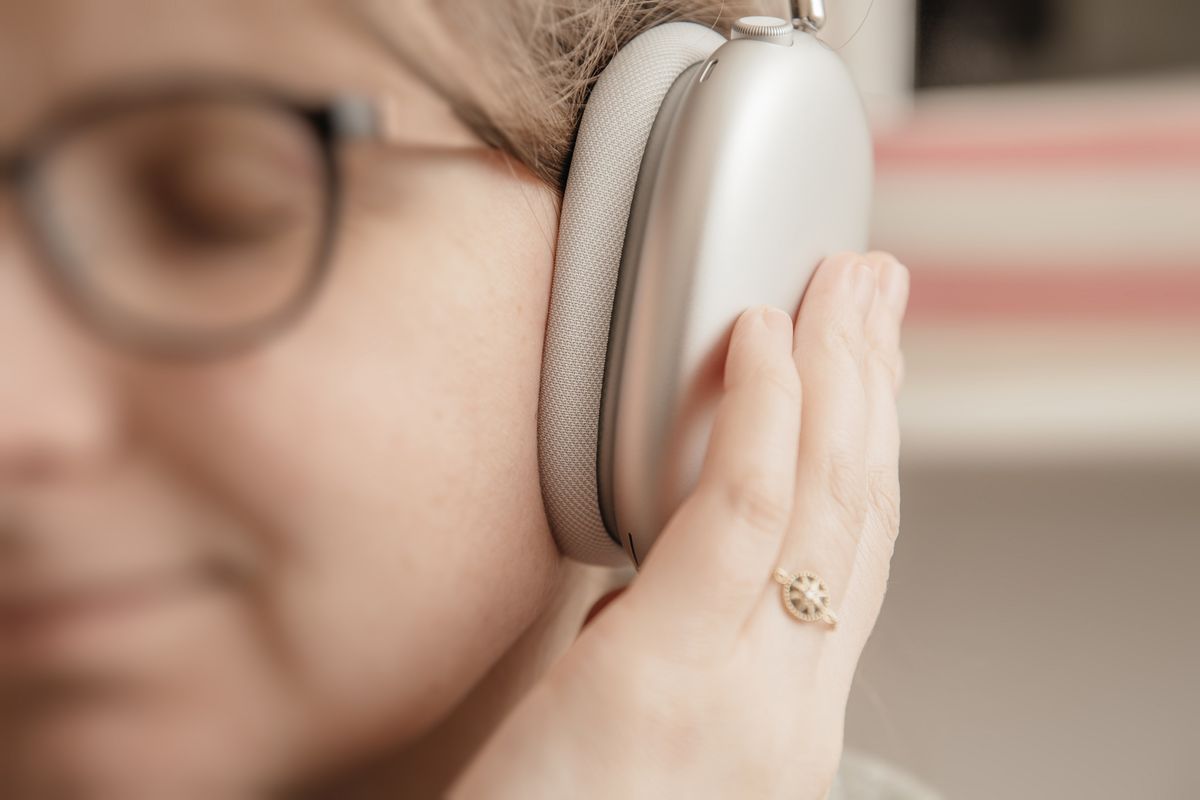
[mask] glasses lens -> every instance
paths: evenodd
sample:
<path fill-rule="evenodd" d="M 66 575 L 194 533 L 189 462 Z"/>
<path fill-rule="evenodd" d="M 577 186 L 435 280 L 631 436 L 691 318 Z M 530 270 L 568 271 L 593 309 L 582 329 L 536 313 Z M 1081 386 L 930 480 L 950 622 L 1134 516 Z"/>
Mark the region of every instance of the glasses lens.
<path fill-rule="evenodd" d="M 284 108 L 250 99 L 194 98 L 145 105 L 97 120 L 57 142 L 37 180 L 40 213 L 51 245 L 94 310 L 118 323 L 175 338 L 223 335 L 264 323 L 285 311 L 305 293 L 322 247 L 328 212 L 327 174 L 320 139 L 303 118 Z"/>

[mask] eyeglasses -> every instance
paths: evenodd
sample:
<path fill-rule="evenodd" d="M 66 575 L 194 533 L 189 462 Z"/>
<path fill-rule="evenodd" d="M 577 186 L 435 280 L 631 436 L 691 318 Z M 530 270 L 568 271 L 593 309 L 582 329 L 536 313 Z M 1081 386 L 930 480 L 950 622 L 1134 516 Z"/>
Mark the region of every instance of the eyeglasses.
<path fill-rule="evenodd" d="M 68 302 L 101 334 L 142 351 L 174 357 L 209 357 L 244 348 L 281 330 L 309 306 L 329 269 L 343 190 L 336 149 L 343 139 L 381 136 L 381 121 L 373 104 L 364 98 L 343 98 L 312 107 L 272 92 L 238 87 L 205 85 L 111 96 L 78 108 L 48 125 L 26 150 L 0 159 L 0 177 L 11 181 L 42 258 Z"/>

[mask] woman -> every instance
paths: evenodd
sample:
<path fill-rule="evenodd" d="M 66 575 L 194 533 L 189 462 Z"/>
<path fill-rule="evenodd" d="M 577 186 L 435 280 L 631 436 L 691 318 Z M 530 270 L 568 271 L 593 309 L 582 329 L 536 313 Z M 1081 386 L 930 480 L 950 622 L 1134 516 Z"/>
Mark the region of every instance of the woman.
<path fill-rule="evenodd" d="M 590 81 L 617 47 L 647 27 L 677 16 L 722 26 L 766 3 L 496 0 L 443 3 L 117 0 L 5 1 L 0 3 L 0 146 L 7 180 L 0 204 L 0 788 L 2 797 L 211 798 L 270 795 L 523 797 L 736 796 L 823 797 L 837 769 L 846 696 L 856 662 L 880 608 L 897 524 L 898 329 L 907 294 L 907 271 L 885 253 L 835 255 L 820 267 L 801 310 L 750 309 L 734 328 L 725 371 L 726 393 L 699 486 L 669 524 L 631 589 L 612 600 L 631 575 L 563 560 L 547 527 L 538 484 L 535 419 L 558 199 L 574 127 Z M 782 609 L 774 567 L 818 570 L 829 583 L 839 625 L 798 624 Z M 390 111 L 387 140 L 329 133 L 347 119 L 341 95 L 381 99 Z"/>

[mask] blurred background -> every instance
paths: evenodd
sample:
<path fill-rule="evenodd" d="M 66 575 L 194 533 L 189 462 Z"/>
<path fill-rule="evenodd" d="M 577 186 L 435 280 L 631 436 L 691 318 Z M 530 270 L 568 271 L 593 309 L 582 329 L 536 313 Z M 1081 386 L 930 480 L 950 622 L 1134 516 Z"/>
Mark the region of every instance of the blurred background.
<path fill-rule="evenodd" d="M 1200 3 L 1193 0 L 875 0 L 831 0 L 825 41 L 841 50 L 856 74 L 876 130 L 878 178 L 872 246 L 895 252 L 913 270 L 913 298 L 905 339 L 909 382 L 902 396 L 904 521 L 886 605 L 856 678 L 847 727 L 847 748 L 894 762 L 949 798 L 1200 798 L 1200 420 Z"/>

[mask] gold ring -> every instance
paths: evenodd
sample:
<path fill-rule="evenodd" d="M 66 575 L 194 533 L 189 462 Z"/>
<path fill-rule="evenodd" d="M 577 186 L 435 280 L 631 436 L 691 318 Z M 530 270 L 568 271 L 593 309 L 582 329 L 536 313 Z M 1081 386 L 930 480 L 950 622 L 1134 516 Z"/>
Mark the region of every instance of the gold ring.
<path fill-rule="evenodd" d="M 775 569 L 774 580 L 782 585 L 782 600 L 785 608 L 793 616 L 799 620 L 807 622 L 822 620 L 835 627 L 837 623 L 837 617 L 829 605 L 829 591 L 822 579 L 815 573 L 808 571 L 791 574 L 782 569 Z"/>

